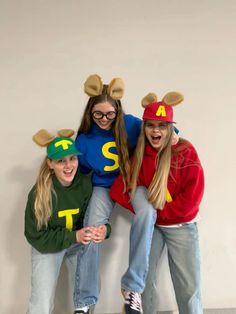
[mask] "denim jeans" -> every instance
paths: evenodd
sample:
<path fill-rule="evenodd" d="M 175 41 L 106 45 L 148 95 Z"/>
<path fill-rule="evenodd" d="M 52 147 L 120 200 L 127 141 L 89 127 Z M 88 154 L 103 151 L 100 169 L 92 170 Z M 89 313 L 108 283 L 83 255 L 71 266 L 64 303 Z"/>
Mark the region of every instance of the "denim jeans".
<path fill-rule="evenodd" d="M 201 314 L 203 313 L 201 301 L 200 282 L 200 261 L 199 244 L 197 224 L 193 223 L 191 224 L 186 224 L 177 228 L 172 228 L 158 227 L 154 229 L 150 258 L 149 270 L 146 282 L 146 286 L 143 295 L 142 294 L 144 314 L 156 314 L 158 309 L 158 291 L 161 295 L 162 288 L 161 283 L 157 283 L 157 267 L 164 248 L 166 245 L 167 249 L 168 263 L 173 284 L 178 308 L 180 314 Z"/>
<path fill-rule="evenodd" d="M 76 309 L 85 305 L 92 305 L 97 303 L 99 297 L 100 289 L 100 268 L 101 246 L 103 244 L 98 244 L 91 242 L 90 244 L 84 245 L 78 256 L 78 264 L 76 271 L 76 276 L 74 294 L 74 302 Z M 109 189 L 101 187 L 94 187 L 93 190 L 92 196 L 85 214 L 84 223 L 85 226 L 89 226 L 93 225 L 96 226 L 108 223 L 111 213 L 114 207 L 114 203 L 111 199 L 109 193 Z"/>
<path fill-rule="evenodd" d="M 147 189 L 141 186 L 136 189 L 134 197 L 132 200 L 132 204 L 135 211 L 135 215 L 133 217 L 130 233 L 129 263 L 128 269 L 123 276 L 121 280 L 121 287 L 126 290 L 135 292 L 142 293 L 144 289 L 149 263 L 149 257 L 150 253 L 154 227 L 156 220 L 156 209 L 148 202 L 147 197 Z"/>
<path fill-rule="evenodd" d="M 64 259 L 71 276 L 72 282 L 74 286 L 74 281 L 77 262 L 77 258 L 78 252 L 81 246 L 76 244 L 67 249 L 61 251 L 57 253 L 53 253 L 43 254 L 32 248 L 31 253 L 32 267 L 31 284 L 31 294 L 27 314 L 48 314 L 52 313 L 54 306 L 54 300 L 57 283 L 62 263 Z"/>

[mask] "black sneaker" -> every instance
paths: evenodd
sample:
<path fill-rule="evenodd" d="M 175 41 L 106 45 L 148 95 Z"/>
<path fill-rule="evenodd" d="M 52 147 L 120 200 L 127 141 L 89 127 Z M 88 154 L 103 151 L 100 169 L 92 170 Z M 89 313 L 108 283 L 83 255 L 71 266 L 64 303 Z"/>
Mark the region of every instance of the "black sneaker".
<path fill-rule="evenodd" d="M 140 294 L 136 292 L 132 292 L 124 290 L 123 289 L 122 293 L 125 299 L 124 310 L 125 314 L 142 314 L 143 312 L 142 306 L 141 295 Z"/>
<path fill-rule="evenodd" d="M 87 311 L 86 309 L 79 309 L 74 311 L 74 314 L 89 314 L 90 312 L 88 307 Z"/>

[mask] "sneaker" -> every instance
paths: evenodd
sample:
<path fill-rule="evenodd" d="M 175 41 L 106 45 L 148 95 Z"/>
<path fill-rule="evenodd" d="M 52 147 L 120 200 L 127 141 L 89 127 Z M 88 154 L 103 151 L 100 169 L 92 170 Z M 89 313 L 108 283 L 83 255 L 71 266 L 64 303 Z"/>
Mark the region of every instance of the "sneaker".
<path fill-rule="evenodd" d="M 85 306 L 87 307 L 84 307 L 80 309 L 75 310 L 74 313 L 75 314 L 89 314 L 90 313 L 89 308 L 90 307 Z"/>
<path fill-rule="evenodd" d="M 124 313 L 127 314 L 141 314 L 143 313 L 141 297 L 140 293 L 127 291 L 128 290 L 122 290 L 122 294 L 123 294 L 125 300 L 124 309 Z"/>

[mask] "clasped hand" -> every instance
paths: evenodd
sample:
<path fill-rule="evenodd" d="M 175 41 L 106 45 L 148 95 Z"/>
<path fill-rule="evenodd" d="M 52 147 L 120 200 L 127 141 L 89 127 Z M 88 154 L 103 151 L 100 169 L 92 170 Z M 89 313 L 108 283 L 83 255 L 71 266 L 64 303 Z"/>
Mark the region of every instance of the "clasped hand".
<path fill-rule="evenodd" d="M 76 239 L 78 243 L 87 244 L 91 242 L 92 241 L 95 243 L 100 243 L 105 239 L 107 230 L 106 226 L 104 224 L 96 227 L 95 226 L 91 226 L 85 227 L 81 229 L 76 232 Z"/>

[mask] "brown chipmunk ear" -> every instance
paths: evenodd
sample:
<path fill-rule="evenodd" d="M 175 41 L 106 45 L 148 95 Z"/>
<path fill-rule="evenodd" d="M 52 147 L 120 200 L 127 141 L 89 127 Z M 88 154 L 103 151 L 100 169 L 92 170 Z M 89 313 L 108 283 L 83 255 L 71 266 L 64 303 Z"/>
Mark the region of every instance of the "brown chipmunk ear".
<path fill-rule="evenodd" d="M 84 91 L 88 96 L 92 97 L 97 96 L 102 94 L 103 86 L 103 84 L 100 76 L 96 74 L 92 75 L 90 75 L 86 80 L 84 84 Z"/>
<path fill-rule="evenodd" d="M 47 130 L 43 129 L 39 130 L 35 135 L 34 134 L 32 138 L 34 142 L 38 145 L 42 147 L 46 147 L 49 143 L 53 141 L 55 137 L 49 133 L 48 132 Z"/>
<path fill-rule="evenodd" d="M 120 78 L 114 78 L 109 84 L 107 90 L 108 95 L 115 100 L 119 100 L 123 97 L 124 93 L 125 87 L 123 80 Z"/>
<path fill-rule="evenodd" d="M 148 94 L 142 99 L 141 104 L 143 108 L 144 106 L 144 108 L 149 104 L 155 102 L 157 102 L 158 99 L 156 94 L 154 93 L 150 93 Z"/>
<path fill-rule="evenodd" d="M 180 103 L 184 100 L 184 96 L 181 93 L 177 92 L 170 92 L 168 93 L 163 97 L 162 101 L 166 104 L 172 106 L 178 105 Z"/>
<path fill-rule="evenodd" d="M 58 131 L 57 134 L 61 137 L 68 137 L 68 138 L 74 135 L 75 131 L 74 133 L 74 130 L 70 129 L 62 129 Z"/>

